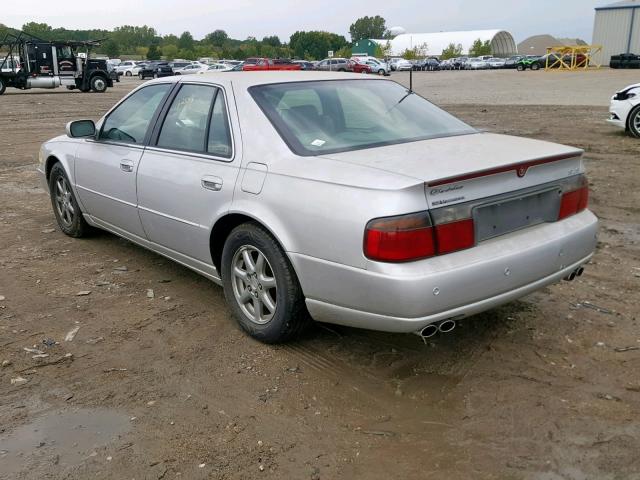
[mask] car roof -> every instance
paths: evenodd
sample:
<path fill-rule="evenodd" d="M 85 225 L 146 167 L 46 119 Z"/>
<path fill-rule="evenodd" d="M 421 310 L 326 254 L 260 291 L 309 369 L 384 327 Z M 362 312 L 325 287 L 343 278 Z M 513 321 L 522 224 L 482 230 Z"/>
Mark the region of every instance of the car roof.
<path fill-rule="evenodd" d="M 224 72 L 214 72 L 197 75 L 197 79 L 189 78 L 181 76 L 169 77 L 153 80 L 147 83 L 187 82 L 198 81 L 198 83 L 206 83 L 227 84 L 233 82 L 234 88 L 248 89 L 252 86 L 270 84 L 309 81 L 336 80 L 367 80 L 380 81 L 385 80 L 381 77 L 375 76 L 367 76 L 363 78 L 362 74 L 342 72 L 300 71 L 253 71 L 249 72 L 239 72 L 232 74 Z"/>

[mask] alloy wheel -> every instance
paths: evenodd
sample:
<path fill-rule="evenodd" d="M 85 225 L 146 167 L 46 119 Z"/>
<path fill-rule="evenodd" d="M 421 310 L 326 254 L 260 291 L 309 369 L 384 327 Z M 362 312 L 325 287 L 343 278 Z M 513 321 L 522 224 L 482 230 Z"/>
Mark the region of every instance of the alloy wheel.
<path fill-rule="evenodd" d="M 56 208 L 60 219 L 66 228 L 70 228 L 73 224 L 76 212 L 71 190 L 67 181 L 64 177 L 61 176 L 56 179 L 54 196 Z"/>
<path fill-rule="evenodd" d="M 277 303 L 277 284 L 272 268 L 264 254 L 254 246 L 244 245 L 235 252 L 232 262 L 232 285 L 234 296 L 242 312 L 251 322 L 261 325 L 268 323 L 273 317 L 276 311 Z"/>

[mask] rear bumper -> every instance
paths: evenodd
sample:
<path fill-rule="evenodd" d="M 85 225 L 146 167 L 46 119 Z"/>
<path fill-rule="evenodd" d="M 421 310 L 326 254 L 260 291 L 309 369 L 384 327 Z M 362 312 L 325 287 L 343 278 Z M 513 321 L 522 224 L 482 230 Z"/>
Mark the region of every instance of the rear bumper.
<path fill-rule="evenodd" d="M 388 264 L 372 263 L 370 270 L 357 269 L 296 254 L 290 254 L 307 299 L 307 306 L 314 320 L 363 328 L 394 332 L 416 332 L 430 323 L 449 318 L 459 318 L 475 314 L 516 299 L 561 279 L 589 260 L 594 250 L 596 242 L 597 219 L 591 212 L 585 211 L 562 221 L 536 226 L 486 241 L 471 249 L 421 261 L 404 264 Z"/>

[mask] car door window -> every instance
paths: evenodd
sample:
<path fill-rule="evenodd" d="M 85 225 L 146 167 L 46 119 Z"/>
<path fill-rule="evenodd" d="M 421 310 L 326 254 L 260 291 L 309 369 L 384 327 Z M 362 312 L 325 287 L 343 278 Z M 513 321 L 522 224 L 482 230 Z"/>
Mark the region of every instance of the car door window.
<path fill-rule="evenodd" d="M 231 159 L 232 153 L 232 143 L 226 105 L 224 95 L 221 90 L 218 90 L 212 112 L 208 136 L 207 148 L 207 152 L 213 155 Z"/>
<path fill-rule="evenodd" d="M 143 144 L 153 116 L 172 85 L 167 83 L 154 85 L 140 89 L 131 95 L 112 112 L 108 116 L 99 134 L 99 140 L 111 140 L 125 143 L 138 144 Z"/>
<path fill-rule="evenodd" d="M 217 92 L 216 88 L 212 86 L 186 84 L 181 87 L 166 115 L 158 140 L 157 145 L 163 148 L 196 152 L 206 152 L 207 133 L 212 103 Z"/>

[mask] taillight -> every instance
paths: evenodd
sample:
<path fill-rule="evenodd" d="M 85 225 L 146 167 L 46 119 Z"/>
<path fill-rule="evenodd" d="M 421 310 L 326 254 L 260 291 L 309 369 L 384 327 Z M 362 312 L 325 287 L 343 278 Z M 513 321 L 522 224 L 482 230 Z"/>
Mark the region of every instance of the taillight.
<path fill-rule="evenodd" d="M 365 231 L 364 248 L 365 255 L 372 260 L 388 262 L 401 262 L 412 261 L 452 252 L 472 247 L 475 243 L 474 224 L 472 218 L 453 218 L 449 216 L 435 219 L 436 225 L 432 224 L 430 212 L 421 212 L 407 215 L 374 219 L 368 223 Z"/>
<path fill-rule="evenodd" d="M 574 184 L 567 188 L 567 191 L 564 192 L 562 196 L 561 203 L 558 215 L 558 221 L 580 212 L 586 209 L 588 204 L 588 199 L 589 193 L 587 180 L 585 176 L 581 175 Z"/>
<path fill-rule="evenodd" d="M 364 242 L 364 252 L 367 257 L 373 260 L 389 262 L 403 262 L 425 258 L 435 255 L 434 237 L 429 212 L 421 212 L 413 214 L 375 219 L 369 222 L 366 227 Z"/>

